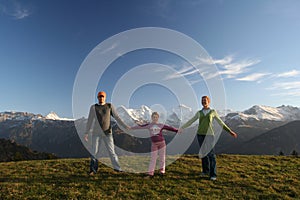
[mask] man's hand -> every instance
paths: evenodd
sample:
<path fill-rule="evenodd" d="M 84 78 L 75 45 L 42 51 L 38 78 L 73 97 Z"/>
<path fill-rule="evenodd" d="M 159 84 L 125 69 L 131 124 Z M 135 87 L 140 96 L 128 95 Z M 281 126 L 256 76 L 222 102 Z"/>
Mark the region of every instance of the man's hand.
<path fill-rule="evenodd" d="M 85 134 L 84 139 L 87 143 L 88 141 L 88 134 Z"/>

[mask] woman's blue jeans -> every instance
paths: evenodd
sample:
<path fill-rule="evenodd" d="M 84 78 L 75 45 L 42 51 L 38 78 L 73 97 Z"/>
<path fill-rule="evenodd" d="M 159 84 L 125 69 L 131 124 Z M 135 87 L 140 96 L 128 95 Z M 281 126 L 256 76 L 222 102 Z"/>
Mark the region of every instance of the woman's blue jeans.
<path fill-rule="evenodd" d="M 206 148 L 204 152 L 206 152 L 205 155 L 201 155 L 202 165 L 202 172 L 205 174 L 209 174 L 210 177 L 215 177 L 217 176 L 216 161 L 216 157 L 214 149 L 214 136 L 212 135 L 201 135 L 197 134 L 197 137 L 199 145 L 201 150 L 203 150 L 203 148 Z"/>

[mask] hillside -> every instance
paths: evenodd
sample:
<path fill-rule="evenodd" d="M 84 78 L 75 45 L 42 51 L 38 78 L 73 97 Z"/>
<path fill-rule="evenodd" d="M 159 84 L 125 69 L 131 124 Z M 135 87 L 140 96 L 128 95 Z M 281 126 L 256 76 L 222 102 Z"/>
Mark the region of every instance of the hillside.
<path fill-rule="evenodd" d="M 0 162 L 16 161 L 25 160 L 34 160 L 49 159 L 53 159 L 57 157 L 52 154 L 48 153 L 42 153 L 30 150 L 30 149 L 24 146 L 18 144 L 14 142 L 8 141 L 10 140 L 0 139 Z"/>
<path fill-rule="evenodd" d="M 271 130 L 265 133 L 246 142 L 242 145 L 235 149 L 230 149 L 231 153 L 251 154 L 273 155 L 277 154 L 277 155 L 281 152 L 287 155 L 291 154 L 293 151 L 300 152 L 300 136 L 299 132 L 300 128 L 300 121 L 293 121 L 277 128 Z"/>
<path fill-rule="evenodd" d="M 142 174 L 128 173 L 119 173 L 115 172 L 109 167 L 100 164 L 100 173 L 92 177 L 87 176 L 86 172 L 88 168 L 89 159 L 70 159 L 52 160 L 32 161 L 6 162 L 0 163 L 0 199 L 115 199 L 189 199 L 193 200 L 198 199 L 300 199 L 300 183 L 299 179 L 300 173 L 300 158 L 289 156 L 251 156 L 219 155 L 217 159 L 218 161 L 218 180 L 213 182 L 204 177 L 200 177 L 200 162 L 197 156 L 190 155 L 186 155 L 177 160 L 166 168 L 166 176 L 162 178 L 156 175 L 153 179 L 144 179 Z M 126 157 L 120 157 L 121 166 L 126 167 Z"/>
<path fill-rule="evenodd" d="M 9 118 L 2 121 L 0 119 L 0 138 L 3 138 L 13 140 L 17 143 L 27 147 L 35 151 L 52 153 L 59 157 L 87 157 L 89 154 L 85 148 L 82 144 L 80 139 L 76 131 L 73 121 L 59 120 L 55 120 L 47 119 L 41 116 L 28 113 L 7 113 L 3 116 Z"/>

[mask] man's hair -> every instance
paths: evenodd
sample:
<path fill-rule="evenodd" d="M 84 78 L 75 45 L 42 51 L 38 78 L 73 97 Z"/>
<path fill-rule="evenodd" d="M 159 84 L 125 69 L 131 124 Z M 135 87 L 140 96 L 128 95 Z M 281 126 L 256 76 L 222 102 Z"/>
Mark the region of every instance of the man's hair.
<path fill-rule="evenodd" d="M 151 116 L 152 118 L 155 114 L 156 115 L 159 117 L 159 116 L 158 112 L 153 112 Z"/>

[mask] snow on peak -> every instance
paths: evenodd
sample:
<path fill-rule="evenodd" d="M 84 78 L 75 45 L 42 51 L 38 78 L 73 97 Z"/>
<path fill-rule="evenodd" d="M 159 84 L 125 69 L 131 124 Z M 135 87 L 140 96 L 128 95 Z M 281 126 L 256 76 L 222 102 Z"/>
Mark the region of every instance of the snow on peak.
<path fill-rule="evenodd" d="M 245 120 L 249 119 L 262 120 L 287 121 L 300 119 L 300 109 L 296 107 L 288 106 L 273 107 L 269 106 L 261 105 L 256 105 L 242 112 L 236 114 L 242 119 Z M 238 116 L 232 116 L 236 118 Z"/>
<path fill-rule="evenodd" d="M 48 115 L 45 116 L 45 119 L 52 120 L 62 120 L 69 121 L 73 121 L 73 119 L 64 118 L 60 118 L 55 112 L 51 111 Z"/>
<path fill-rule="evenodd" d="M 0 115 L 0 123 L 1 121 L 12 120 L 33 120 L 42 118 L 42 115 L 38 114 L 37 115 L 32 113 L 24 112 L 8 111 L 4 112 L 1 112 Z"/>
<path fill-rule="evenodd" d="M 185 105 L 181 104 L 180 105 L 172 109 L 173 115 L 174 118 L 175 117 L 181 121 L 185 122 L 186 121 L 190 119 L 195 113 L 193 113 L 192 108 L 189 107 Z M 172 115 L 169 117 L 173 118 L 171 117 Z"/>
<path fill-rule="evenodd" d="M 48 115 L 45 116 L 46 119 L 57 120 L 61 119 L 60 118 L 55 112 L 51 111 Z"/>
<path fill-rule="evenodd" d="M 151 113 L 152 111 L 148 106 L 144 105 L 142 105 L 141 108 L 142 111 L 145 112 Z"/>
<path fill-rule="evenodd" d="M 253 116 L 253 118 L 260 119 L 265 119 L 272 120 L 281 121 L 284 117 L 278 109 L 273 107 L 261 105 L 256 105 L 245 111 L 243 113 L 250 116 Z"/>
<path fill-rule="evenodd" d="M 152 112 L 152 110 L 148 107 L 144 105 L 137 109 L 129 108 L 124 107 L 126 106 L 121 106 L 117 108 L 117 112 L 118 114 L 126 124 L 131 125 L 135 125 L 134 121 L 135 122 L 141 122 L 150 121 Z"/>
<path fill-rule="evenodd" d="M 166 122 L 169 123 L 174 123 L 176 124 L 182 121 L 184 122 L 188 120 L 195 114 L 190 107 L 184 105 L 180 105 L 172 109 L 171 111 L 167 112 L 168 111 L 162 112 L 164 111 L 157 108 L 154 110 L 145 105 L 143 105 L 139 108 L 126 108 L 125 106 L 121 106 L 117 108 L 117 112 L 118 114 L 126 124 L 131 125 L 135 125 L 136 122 L 144 123 L 152 121 L 151 120 L 151 115 L 153 111 L 155 111 L 159 112 L 160 116 L 160 121 L 164 123 Z"/>

